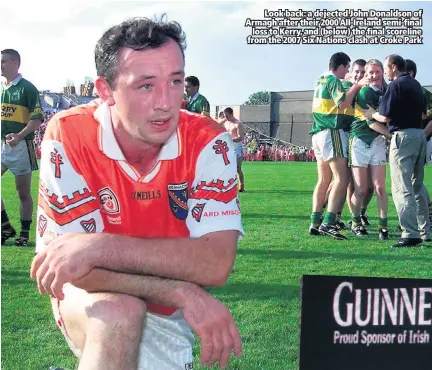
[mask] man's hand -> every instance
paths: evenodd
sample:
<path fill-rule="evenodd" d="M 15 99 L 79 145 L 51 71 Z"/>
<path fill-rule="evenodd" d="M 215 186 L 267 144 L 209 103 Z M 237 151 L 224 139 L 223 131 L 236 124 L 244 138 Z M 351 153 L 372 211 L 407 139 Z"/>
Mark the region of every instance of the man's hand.
<path fill-rule="evenodd" d="M 218 300 L 200 289 L 193 292 L 189 292 L 185 304 L 181 307 L 184 318 L 187 322 L 200 338 L 201 346 L 201 361 L 205 366 L 212 365 L 219 361 L 219 367 L 224 369 L 228 364 L 232 350 L 236 356 L 240 358 L 242 351 L 242 346 L 239 332 L 237 327 L 229 310 Z"/>
<path fill-rule="evenodd" d="M 358 84 L 356 85 L 363 86 L 368 85 L 370 82 L 370 78 L 366 76 L 365 76 L 355 84 Z"/>
<path fill-rule="evenodd" d="M 21 141 L 23 140 L 23 137 L 19 134 L 11 133 L 7 135 L 6 136 L 6 142 L 9 146 L 14 147 Z"/>
<path fill-rule="evenodd" d="M 93 237 L 97 234 L 74 233 L 69 233 L 52 240 L 44 251 L 37 254 L 34 258 L 31 267 L 31 278 L 37 280 L 38 287 L 40 294 L 49 294 L 54 297 L 62 300 L 64 297 L 62 290 L 64 284 L 80 278 L 86 275 L 95 267 L 92 262 L 93 250 Z"/>
<path fill-rule="evenodd" d="M 375 108 L 374 110 L 370 105 L 366 105 L 368 106 L 368 109 L 367 110 L 363 110 L 363 114 L 368 120 L 372 120 L 373 118 L 373 114 L 377 113 L 376 112 Z"/>

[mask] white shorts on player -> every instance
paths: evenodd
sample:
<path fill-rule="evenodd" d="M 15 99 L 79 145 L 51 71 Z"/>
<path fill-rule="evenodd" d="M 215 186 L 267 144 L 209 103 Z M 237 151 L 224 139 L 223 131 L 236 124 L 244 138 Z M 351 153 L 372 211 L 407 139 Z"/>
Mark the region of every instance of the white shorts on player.
<path fill-rule="evenodd" d="M 179 309 L 172 316 L 164 316 L 146 312 L 143 332 L 140 345 L 137 370 L 177 370 L 192 369 L 193 358 L 192 349 L 194 342 L 194 335 L 190 327 L 186 322 L 183 317 Z M 52 305 L 55 319 L 67 342 L 74 355 L 80 358 L 82 354 L 80 350 L 75 348 L 67 333 L 64 323 L 61 316 L 61 307 L 58 300 L 53 298 Z M 70 284 L 64 284 L 63 293 L 68 295 L 75 294 L 78 300 L 83 291 Z"/>
<path fill-rule="evenodd" d="M 326 129 L 317 133 L 312 136 L 312 145 L 316 159 L 323 161 L 328 161 L 334 158 L 347 158 L 348 135 L 344 130 L 340 129 Z"/>
<path fill-rule="evenodd" d="M 245 153 L 244 148 L 242 143 L 235 143 L 235 153 L 237 158 L 241 157 L 242 159 L 245 155 Z"/>
<path fill-rule="evenodd" d="M 10 170 L 15 176 L 24 175 L 30 172 L 35 169 L 35 164 L 37 168 L 37 165 L 34 146 L 32 140 L 21 140 L 16 146 L 12 147 L 9 145 L 2 139 L 1 146 L 1 167 L 2 171 Z"/>
<path fill-rule="evenodd" d="M 386 165 L 386 140 L 381 136 L 377 136 L 373 141 L 370 146 L 362 140 L 356 137 L 350 137 L 349 142 L 349 162 L 350 166 L 359 167 L 364 167 L 366 168 L 370 165 Z"/>

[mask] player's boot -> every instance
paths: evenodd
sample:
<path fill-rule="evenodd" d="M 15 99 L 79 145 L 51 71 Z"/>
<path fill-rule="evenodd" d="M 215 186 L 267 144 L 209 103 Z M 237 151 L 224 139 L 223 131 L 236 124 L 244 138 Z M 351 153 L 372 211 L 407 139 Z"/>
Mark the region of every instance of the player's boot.
<path fill-rule="evenodd" d="M 321 235 L 329 236 L 335 239 L 336 240 L 347 240 L 347 239 L 344 235 L 340 234 L 337 228 L 333 225 L 329 225 L 321 224 L 319 228 L 319 231 Z"/>
<path fill-rule="evenodd" d="M 366 229 L 363 225 L 357 225 L 353 224 L 351 228 L 351 230 L 356 236 L 361 237 L 369 235 Z"/>
<path fill-rule="evenodd" d="M 389 240 L 389 234 L 387 229 L 382 229 L 382 227 L 379 231 L 379 239 L 382 240 Z"/>
<path fill-rule="evenodd" d="M 337 229 L 341 231 L 342 230 L 348 230 L 348 228 L 344 222 L 340 220 L 338 220 L 335 225 Z"/>
<path fill-rule="evenodd" d="M 366 215 L 361 215 L 360 218 L 361 216 L 361 221 L 364 227 L 369 226 L 370 224 L 368 220 L 368 216 Z"/>
<path fill-rule="evenodd" d="M 317 236 L 321 235 L 320 230 L 319 232 L 319 227 L 315 226 L 316 225 L 311 225 L 309 229 L 309 235 L 313 236 Z"/>
<path fill-rule="evenodd" d="M 16 236 L 16 230 L 11 226 L 7 228 L 3 228 L 1 231 L 1 245 L 4 245 L 7 240 Z"/>
<path fill-rule="evenodd" d="M 16 238 L 15 242 L 15 246 L 24 246 L 24 247 L 28 246 L 29 238 L 23 236 L 19 236 L 21 237 Z"/>

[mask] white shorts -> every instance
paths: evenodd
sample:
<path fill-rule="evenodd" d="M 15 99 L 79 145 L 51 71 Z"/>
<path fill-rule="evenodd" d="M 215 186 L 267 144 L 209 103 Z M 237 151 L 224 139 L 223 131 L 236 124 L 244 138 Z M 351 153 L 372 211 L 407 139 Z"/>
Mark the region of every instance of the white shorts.
<path fill-rule="evenodd" d="M 21 140 L 16 146 L 12 147 L 2 140 L 1 145 L 1 167 L 2 171 L 10 170 L 15 176 L 22 175 L 26 174 L 30 172 L 38 169 L 36 154 L 33 141 L 31 140 Z"/>
<path fill-rule="evenodd" d="M 344 130 L 340 129 L 339 130 L 333 129 L 326 129 L 317 133 L 312 136 L 312 146 L 317 160 L 329 161 L 334 158 L 347 158 L 347 154 L 348 136 Z"/>
<path fill-rule="evenodd" d="M 192 369 L 193 357 L 192 350 L 194 342 L 194 334 L 190 327 L 184 319 L 179 309 L 172 316 L 163 316 L 148 312 L 146 312 L 143 332 L 140 345 L 137 370 L 179 370 Z M 59 305 L 57 300 L 53 298 L 52 303 L 54 317 L 70 348 L 75 355 L 80 358 L 82 354 L 80 350 L 75 347 L 65 331 L 65 326 L 59 309 Z M 64 291 L 75 288 L 69 284 L 65 284 Z"/>
<path fill-rule="evenodd" d="M 244 152 L 244 148 L 242 143 L 235 143 L 235 151 L 236 157 L 241 157 L 243 158 L 245 154 Z"/>
<path fill-rule="evenodd" d="M 430 164 L 432 163 L 432 139 L 427 142 L 427 154 L 426 158 L 427 158 L 426 162 Z"/>
<path fill-rule="evenodd" d="M 349 165 L 355 167 L 366 167 L 366 168 L 370 165 L 386 165 L 386 140 L 381 136 L 376 137 L 370 145 L 369 145 L 360 139 L 359 138 L 350 136 L 349 141 Z"/>

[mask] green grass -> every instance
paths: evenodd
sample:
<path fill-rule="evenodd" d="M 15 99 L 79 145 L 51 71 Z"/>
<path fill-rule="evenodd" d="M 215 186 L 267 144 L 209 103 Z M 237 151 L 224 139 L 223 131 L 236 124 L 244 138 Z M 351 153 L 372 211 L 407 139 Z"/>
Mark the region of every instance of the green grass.
<path fill-rule="evenodd" d="M 241 207 L 246 236 L 240 243 L 234 271 L 225 287 L 211 291 L 232 310 L 240 330 L 244 347 L 244 356 L 231 362 L 230 369 L 252 370 L 257 369 L 280 370 L 297 369 L 298 362 L 300 278 L 302 274 L 345 275 L 391 277 L 432 278 L 432 249 L 390 249 L 391 244 L 397 240 L 399 235 L 393 234 L 392 240 L 385 242 L 379 241 L 375 231 L 377 224 L 375 198 L 368 211 L 372 224 L 369 237 L 360 240 L 348 234 L 350 241 L 334 241 L 328 238 L 309 237 L 307 233 L 311 204 L 311 196 L 316 179 L 316 166 L 311 163 L 244 163 L 247 193 L 241 194 Z M 10 245 L 2 247 L 2 370 L 47 370 L 52 364 L 73 370 L 76 363 L 52 317 L 48 298 L 37 293 L 35 283 L 29 279 L 29 266 L 34 252 L 34 248 L 19 248 Z M 2 180 L 2 196 L 14 225 L 18 225 L 18 206 L 12 176 L 6 174 Z M 390 231 L 398 225 L 394 205 L 390 199 L 389 220 Z M 194 369 L 204 369 L 199 364 L 199 346 L 197 341 L 195 348 Z M 427 166 L 425 184 L 432 184 L 432 168 Z M 37 191 L 37 180 L 35 175 L 33 188 L 35 196 Z"/>

